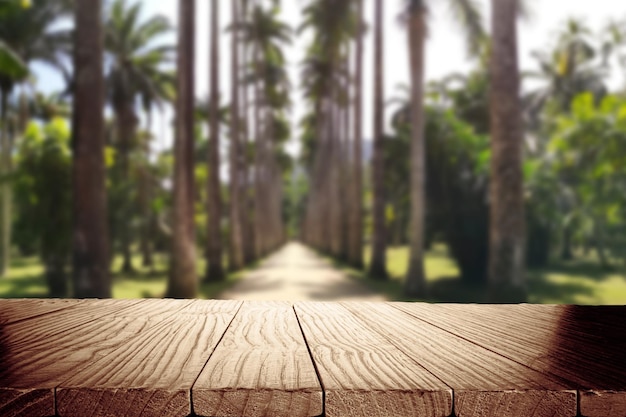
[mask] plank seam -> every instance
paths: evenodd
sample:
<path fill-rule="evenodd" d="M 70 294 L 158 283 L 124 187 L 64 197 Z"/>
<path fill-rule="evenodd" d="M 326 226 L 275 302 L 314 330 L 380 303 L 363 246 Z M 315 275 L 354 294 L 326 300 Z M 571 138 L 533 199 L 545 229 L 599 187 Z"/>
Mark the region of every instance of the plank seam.
<path fill-rule="evenodd" d="M 321 376 L 317 364 L 314 359 L 313 355 L 302 326 L 295 307 L 295 304 L 292 303 L 292 307 L 302 335 L 313 366 L 319 383 L 322 390 L 322 413 L 320 417 L 326 417 L 326 390 L 323 384 Z"/>
<path fill-rule="evenodd" d="M 339 303 L 341 307 L 348 311 L 352 315 L 367 328 L 371 330 L 382 337 L 388 341 L 407 357 L 413 362 L 430 374 L 439 381 L 447 387 L 453 392 L 453 388 L 449 385 L 437 375 L 416 360 L 411 354 L 407 352 L 400 346 L 396 344 L 395 340 L 388 337 L 374 327 L 369 325 L 366 320 L 350 309 L 346 307 L 343 303 Z"/>
<path fill-rule="evenodd" d="M 240 303 L 232 318 L 226 327 L 223 333 L 215 345 L 215 346 L 194 380 L 189 390 L 190 410 L 190 416 L 196 416 L 193 404 L 193 389 L 198 379 L 208 364 L 208 363 L 222 341 L 241 309 L 245 302 L 240 302 Z"/>
<path fill-rule="evenodd" d="M 436 324 L 430 321 L 415 315 L 391 304 L 392 307 L 408 316 L 437 328 L 474 345 L 480 348 L 484 349 L 518 364 L 526 368 L 539 373 L 553 377 L 561 384 L 565 387 L 570 386 L 574 383 L 559 375 L 553 373 L 549 371 L 545 371 L 531 367 L 527 364 L 479 343 Z M 574 388 L 565 388 L 561 391 L 568 391 L 575 390 Z M 576 389 L 576 396 L 578 399 L 578 392 Z"/>

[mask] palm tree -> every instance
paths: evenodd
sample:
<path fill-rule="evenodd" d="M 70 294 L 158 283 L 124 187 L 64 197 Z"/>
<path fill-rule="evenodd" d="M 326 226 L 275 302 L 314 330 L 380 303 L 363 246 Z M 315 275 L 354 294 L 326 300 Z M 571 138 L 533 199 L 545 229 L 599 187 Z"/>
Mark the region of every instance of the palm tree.
<path fill-rule="evenodd" d="M 385 193 L 384 178 L 384 88 L 383 82 L 384 78 L 383 33 L 384 29 L 383 24 L 383 0 L 376 0 L 375 4 L 374 69 L 374 151 L 372 165 L 373 202 L 373 218 L 372 253 L 369 274 L 376 279 L 387 280 L 386 257 Z"/>
<path fill-rule="evenodd" d="M 111 296 L 111 282 L 109 272 L 109 244 L 108 240 L 106 194 L 104 156 L 104 116 L 103 112 L 105 89 L 103 71 L 103 50 L 102 5 L 100 0 L 77 0 L 76 5 L 75 56 L 74 61 L 75 77 L 73 125 L 74 139 L 73 149 L 74 159 L 73 171 L 74 219 L 73 241 L 74 255 L 73 281 L 74 295 L 79 298 L 107 298 Z"/>
<path fill-rule="evenodd" d="M 230 216 L 229 229 L 230 233 L 229 260 L 231 270 L 235 271 L 241 269 L 243 265 L 242 226 L 240 182 L 240 140 L 239 75 L 239 38 L 237 29 L 232 31 L 232 61 L 231 72 L 232 79 L 231 92 L 230 137 L 231 135 L 230 156 Z M 233 28 L 239 28 L 239 0 L 233 0 L 231 4 Z"/>
<path fill-rule="evenodd" d="M 318 0 L 310 3 L 304 11 L 305 19 L 302 29 L 311 28 L 316 32 L 303 65 L 303 80 L 305 94 L 310 104 L 315 123 L 312 127 L 315 146 L 311 169 L 311 189 L 306 211 L 305 228 L 308 232 L 308 242 L 319 249 L 337 257 L 342 257 L 342 218 L 346 217 L 341 190 L 347 184 L 340 184 L 342 168 L 340 154 L 341 144 L 339 138 L 342 134 L 340 113 L 343 106 L 342 100 L 348 75 L 342 64 L 346 58 L 347 45 L 357 30 L 353 2 L 330 2 L 326 0 Z"/>
<path fill-rule="evenodd" d="M 139 21 L 142 2 L 129 6 L 126 0 L 114 0 L 105 27 L 105 47 L 111 64 L 107 78 L 108 94 L 115 115 L 119 153 L 118 162 L 119 173 L 125 194 L 121 200 L 126 202 L 121 216 L 125 225 L 119 228 L 124 260 L 122 269 L 127 272 L 134 270 L 131 259 L 131 229 L 128 225 L 128 219 L 132 217 L 132 207 L 127 203 L 133 200 L 129 195 L 130 190 L 129 177 L 130 166 L 129 159 L 131 151 L 136 145 L 136 134 L 138 123 L 136 104 L 140 97 L 150 108 L 150 103 L 159 103 L 170 99 L 170 93 L 173 82 L 173 76 L 161 68 L 164 63 L 170 61 L 173 47 L 169 45 L 153 45 L 154 39 L 167 33 L 171 30 L 168 20 L 162 16 L 155 16 L 143 22 Z"/>
<path fill-rule="evenodd" d="M 211 88 L 210 117 L 209 167 L 210 171 L 208 181 L 208 240 L 206 281 L 212 282 L 224 280 L 224 273 L 222 257 L 222 237 L 221 232 L 222 204 L 220 174 L 220 122 L 219 61 L 219 4 L 219 0 L 213 0 L 211 15 L 211 69 L 210 84 Z"/>
<path fill-rule="evenodd" d="M 490 107 L 492 152 L 490 193 L 490 234 L 489 273 L 490 291 L 492 299 L 497 300 L 516 301 L 525 299 L 526 286 L 524 273 L 525 253 L 525 222 L 522 167 L 523 153 L 523 135 L 521 115 L 520 90 L 520 81 L 517 57 L 517 45 L 516 22 L 520 0 L 493 0 L 492 5 L 492 52 L 490 65 L 491 83 Z"/>
<path fill-rule="evenodd" d="M 193 219 L 194 192 L 193 183 L 194 91 L 195 5 L 195 0 L 179 0 L 179 12 L 177 74 L 176 122 L 174 153 L 173 225 L 171 266 L 168 282 L 167 296 L 174 298 L 193 298 L 197 296 L 198 284 L 196 273 L 196 253 Z"/>
<path fill-rule="evenodd" d="M 239 74 L 240 72 L 241 114 L 242 131 L 241 140 L 241 195 L 240 199 L 242 208 L 241 213 L 242 217 L 243 253 L 243 258 L 246 265 L 251 264 L 256 258 L 255 242 L 253 222 L 253 200 L 250 191 L 250 171 L 251 159 L 249 149 L 251 128 L 249 118 L 250 107 L 249 94 L 249 85 L 246 81 L 247 72 L 251 63 L 250 60 L 249 48 L 250 42 L 243 37 L 240 41 L 240 51 L 242 59 Z M 250 4 L 249 0 L 242 0 L 242 17 L 240 23 L 240 27 L 245 25 L 250 20 Z M 241 31 L 245 36 L 245 32 L 238 30 L 241 34 Z"/>
<path fill-rule="evenodd" d="M 543 86 L 531 92 L 525 97 L 527 118 L 531 128 L 536 131 L 541 124 L 540 119 L 543 111 L 549 102 L 555 102 L 557 111 L 564 112 L 569 112 L 572 99 L 584 91 L 592 91 L 598 98 L 608 91 L 605 81 L 607 74 L 607 69 L 602 62 L 596 62 L 597 54 L 591 38 L 592 32 L 584 23 L 575 19 L 569 19 L 562 29 L 552 50 L 548 53 L 536 51 L 532 54 L 539 66 L 539 71 L 529 72 L 524 75 L 543 81 Z M 609 52 L 605 51 L 604 59 L 608 59 Z"/>
<path fill-rule="evenodd" d="M 274 227 L 275 221 L 268 221 L 277 205 L 272 206 L 273 191 L 275 191 L 273 182 L 278 179 L 271 176 L 271 166 L 274 153 L 275 139 L 276 116 L 282 112 L 288 103 L 288 95 L 289 87 L 284 57 L 281 48 L 282 44 L 290 42 L 290 27 L 278 19 L 278 10 L 274 8 L 267 9 L 255 4 L 249 19 L 240 24 L 244 35 L 243 41 L 248 42 L 253 51 L 253 71 L 247 78 L 254 87 L 255 162 L 254 197 L 254 225 L 255 251 L 258 256 L 263 256 L 277 244 L 273 238 L 278 234 Z"/>
<path fill-rule="evenodd" d="M 51 65 L 65 74 L 70 73 L 64 65 L 63 56 L 70 56 L 70 31 L 54 29 L 55 23 L 61 18 L 70 15 L 73 9 L 67 0 L 36 1 L 25 8 L 22 2 L 5 2 L 1 5 L 0 22 L 0 103 L 2 107 L 0 113 L 2 129 L 0 141 L 0 177 L 9 176 L 11 169 L 13 139 L 7 123 L 9 97 L 17 84 L 25 80 L 28 74 L 28 66 L 31 62 L 38 61 Z M 2 181 L 0 192 L 0 276 L 4 275 L 10 261 L 11 223 L 11 185 L 9 181 Z"/>
<path fill-rule="evenodd" d="M 354 121 L 355 125 L 353 157 L 352 189 L 351 202 L 353 209 L 350 217 L 353 224 L 350 227 L 349 261 L 355 267 L 360 269 L 363 265 L 363 214 L 362 201 L 363 197 L 362 146 L 362 95 L 363 63 L 364 43 L 363 41 L 364 33 L 363 0 L 357 0 L 357 17 L 358 21 L 357 26 L 355 75 L 354 98 Z"/>
<path fill-rule="evenodd" d="M 405 15 L 408 22 L 408 46 L 410 61 L 411 87 L 411 215 L 410 238 L 410 259 L 405 284 L 405 292 L 411 296 L 425 296 L 424 249 L 425 188 L 425 157 L 426 153 L 424 137 L 424 49 L 427 32 L 427 5 L 425 0 L 406 0 Z M 457 12 L 457 18 L 462 22 L 469 45 L 470 53 L 477 53 L 483 44 L 486 37 L 483 29 L 481 16 L 474 3 L 470 0 L 452 0 L 451 2 Z"/>

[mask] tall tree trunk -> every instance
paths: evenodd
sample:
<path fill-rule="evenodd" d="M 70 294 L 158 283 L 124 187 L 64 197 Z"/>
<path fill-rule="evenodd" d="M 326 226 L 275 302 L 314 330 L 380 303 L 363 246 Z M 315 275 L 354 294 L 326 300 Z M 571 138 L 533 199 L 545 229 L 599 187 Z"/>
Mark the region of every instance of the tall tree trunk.
<path fill-rule="evenodd" d="M 375 58 L 374 63 L 375 67 L 374 88 L 374 148 L 372 173 L 373 195 L 373 218 L 372 255 L 369 273 L 374 279 L 387 280 L 386 257 L 386 215 L 385 211 L 386 203 L 384 176 L 384 79 L 383 72 L 384 68 L 383 43 L 383 0 L 376 0 L 375 21 Z"/>
<path fill-rule="evenodd" d="M 115 106 L 115 115 L 117 126 L 117 132 L 119 143 L 119 165 L 122 187 L 126 195 L 122 204 L 123 210 L 122 217 L 125 221 L 131 218 L 133 209 L 130 205 L 131 199 L 129 194 L 131 189 L 130 176 L 130 155 L 136 135 L 137 119 L 132 102 L 122 102 Z M 123 262 L 122 267 L 122 272 L 127 273 L 134 272 L 134 267 L 132 263 L 132 256 L 131 245 L 132 241 L 131 228 L 122 226 L 119 231 L 122 249 Z"/>
<path fill-rule="evenodd" d="M 524 266 L 525 226 L 522 166 L 523 154 L 523 137 L 521 113 L 516 22 L 519 0 L 492 0 L 492 8 L 493 42 L 490 73 L 491 77 L 491 94 L 490 101 L 492 152 L 490 198 L 490 244 L 489 277 L 491 297 L 493 301 L 520 301 L 525 299 L 526 287 Z"/>
<path fill-rule="evenodd" d="M 263 143 L 263 138 L 265 134 L 265 129 L 263 125 L 262 98 L 261 84 L 257 81 L 254 91 L 255 95 L 254 99 L 255 103 L 254 115 L 255 123 L 255 166 L 254 189 L 255 212 L 254 216 L 255 238 L 255 247 L 257 255 L 261 257 L 266 255 L 265 250 L 264 216 L 263 209 L 263 187 L 262 183 L 263 169 L 262 161 Z M 260 50 L 255 50 L 255 68 L 261 66 Z"/>
<path fill-rule="evenodd" d="M 354 111 L 353 174 L 352 178 L 353 186 L 352 203 L 354 207 L 351 218 L 352 224 L 350 228 L 351 232 L 350 239 L 350 263 L 355 267 L 359 269 L 363 267 L 363 178 L 362 166 L 363 162 L 362 141 L 362 93 L 363 77 L 364 33 L 363 0 L 357 0 L 359 26 L 357 38 L 355 62 Z"/>
<path fill-rule="evenodd" d="M 210 115 L 210 134 L 209 153 L 208 204 L 208 228 L 207 267 L 205 281 L 210 282 L 222 281 L 224 277 L 221 225 L 222 215 L 222 203 L 220 173 L 220 122 L 219 118 L 220 92 L 220 65 L 219 40 L 220 36 L 219 17 L 219 0 L 212 0 L 211 27 L 211 64 L 210 86 L 211 92 Z"/>
<path fill-rule="evenodd" d="M 146 130 L 148 136 L 144 145 L 145 159 L 141 169 L 141 179 L 142 183 L 139 191 L 140 209 L 143 217 L 140 237 L 140 241 L 142 257 L 142 267 L 154 268 L 152 232 L 155 221 L 153 211 L 151 208 L 150 202 L 153 196 L 151 176 L 149 167 L 150 147 L 150 143 L 152 127 L 152 110 L 150 106 L 146 109 L 147 117 Z"/>
<path fill-rule="evenodd" d="M 328 135 L 330 143 L 330 149 L 329 169 L 330 173 L 328 183 L 329 191 L 329 195 L 326 200 L 331 209 L 330 223 L 331 253 L 335 258 L 339 258 L 341 254 L 341 235 L 342 221 L 341 214 L 342 208 L 340 163 L 341 165 L 341 115 L 339 103 L 339 89 L 340 85 L 333 82 L 329 99 L 330 108 L 329 112 Z"/>
<path fill-rule="evenodd" d="M 426 35 L 425 10 L 422 8 L 411 11 L 409 19 L 408 42 L 410 61 L 411 85 L 411 174 L 411 214 L 410 237 L 410 255 L 409 266 L 405 282 L 405 293 L 410 296 L 419 297 L 425 295 L 426 288 L 424 266 L 424 245 L 425 193 L 425 152 L 424 129 L 424 46 Z"/>
<path fill-rule="evenodd" d="M 248 148 L 250 139 L 249 106 L 248 85 L 245 80 L 249 58 L 248 42 L 244 40 L 240 42 L 241 57 L 243 61 L 240 67 L 240 75 L 243 82 L 240 83 L 241 101 L 242 138 L 241 155 L 241 211 L 243 255 L 244 262 L 247 266 L 255 260 L 254 239 L 254 230 L 252 218 L 252 209 L 253 203 L 250 191 L 250 164 Z M 242 18 L 244 21 L 248 19 L 249 11 L 249 0 L 242 0 Z"/>
<path fill-rule="evenodd" d="M 345 102 L 341 110 L 342 123 L 339 168 L 341 171 L 341 186 L 342 190 L 350 190 L 352 183 L 350 180 L 351 154 L 350 144 L 351 128 L 351 97 L 352 91 L 350 78 L 350 63 L 351 51 L 348 44 L 343 64 L 344 70 L 348 79 L 343 83 L 342 89 L 345 95 Z M 339 195 L 341 199 L 342 206 L 341 229 L 341 248 L 340 259 L 345 262 L 349 262 L 350 256 L 350 226 L 352 226 L 350 219 L 353 213 L 353 207 L 355 207 L 355 202 L 351 200 L 351 193 L 342 191 Z"/>
<path fill-rule="evenodd" d="M 73 237 L 73 284 L 74 296 L 78 298 L 111 298 L 111 283 L 109 271 L 109 248 L 107 223 L 106 178 L 104 155 L 104 95 L 102 5 L 101 0 L 76 0 L 75 55 L 74 59 L 75 77 L 73 124 L 73 151 L 74 155 L 73 174 L 73 210 L 74 214 Z"/>
<path fill-rule="evenodd" d="M 174 150 L 174 170 L 172 251 L 170 273 L 168 283 L 167 296 L 171 298 L 193 298 L 197 296 L 198 283 L 196 275 L 196 254 L 195 239 L 193 231 L 193 187 L 190 178 L 193 174 L 193 166 L 189 160 L 193 153 L 193 141 L 194 125 L 193 121 L 194 105 L 194 72 L 195 0 L 179 0 L 178 58 L 176 112 L 176 126 Z"/>
<path fill-rule="evenodd" d="M 0 103 L 1 107 L 0 112 L 0 129 L 1 140 L 0 147 L 0 178 L 2 178 L 0 185 L 0 277 L 5 276 L 10 265 L 11 227 L 11 188 L 9 182 L 4 178 L 10 174 L 11 168 L 11 140 L 8 125 L 8 107 L 9 89 L 2 87 L 0 90 Z"/>
<path fill-rule="evenodd" d="M 231 127 L 230 132 L 231 136 L 230 157 L 230 249 L 229 268 L 234 271 L 239 270 L 243 267 L 242 234 L 241 221 L 240 180 L 240 128 L 239 105 L 239 58 L 238 47 L 239 43 L 237 30 L 233 30 L 232 34 L 231 101 L 231 110 L 230 119 Z M 232 12 L 232 21 L 234 29 L 239 27 L 239 1 L 231 0 Z"/>

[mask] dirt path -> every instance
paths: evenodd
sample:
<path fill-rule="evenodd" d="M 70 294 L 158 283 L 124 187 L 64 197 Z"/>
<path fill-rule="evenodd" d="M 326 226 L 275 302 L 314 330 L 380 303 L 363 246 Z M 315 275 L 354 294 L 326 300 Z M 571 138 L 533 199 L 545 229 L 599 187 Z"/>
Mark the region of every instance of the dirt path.
<path fill-rule="evenodd" d="M 314 252 L 302 244 L 291 242 L 264 261 L 259 267 L 246 275 L 231 288 L 223 293 L 220 298 L 226 299 L 249 300 L 276 300 L 299 301 L 313 300 L 318 301 L 384 301 L 385 297 L 375 293 L 360 283 L 348 277 Z"/>

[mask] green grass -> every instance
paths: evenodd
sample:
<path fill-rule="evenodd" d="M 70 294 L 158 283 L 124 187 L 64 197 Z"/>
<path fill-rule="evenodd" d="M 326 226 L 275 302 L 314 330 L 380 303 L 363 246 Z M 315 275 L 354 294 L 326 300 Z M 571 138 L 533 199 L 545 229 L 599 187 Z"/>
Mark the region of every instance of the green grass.
<path fill-rule="evenodd" d="M 536 303 L 595 304 L 626 304 L 626 274 L 621 270 L 605 270 L 594 258 L 580 256 L 577 260 L 556 264 L 548 268 L 529 271 L 529 302 Z M 458 269 L 448 254 L 445 245 L 436 245 L 426 255 L 426 271 L 430 295 L 428 302 L 472 302 L 483 301 L 485 289 L 464 285 L 458 278 Z M 116 259 L 112 266 L 113 276 L 113 297 L 118 298 L 161 298 L 166 290 L 168 260 L 166 256 L 156 255 L 154 270 L 141 267 L 140 257 L 136 256 L 133 261 L 137 271 L 129 275 L 120 273 L 121 259 Z M 42 268 L 38 258 L 15 258 L 6 277 L 0 280 L 0 298 L 39 298 L 48 296 Z M 376 291 L 385 294 L 392 300 L 412 300 L 403 296 L 403 281 L 408 262 L 408 247 L 395 247 L 389 249 L 387 255 L 390 280 L 382 282 L 367 277 L 363 272 L 337 265 L 355 279 L 360 280 Z M 201 284 L 199 297 L 208 299 L 216 297 L 236 282 L 245 271 L 230 275 L 221 283 Z M 198 264 L 198 276 L 203 276 L 205 264 L 202 259 Z M 365 259 L 369 262 L 370 253 L 366 248 Z"/>
<path fill-rule="evenodd" d="M 113 297 L 118 299 L 161 298 L 165 294 L 167 282 L 168 258 L 163 255 L 155 255 L 154 268 L 148 268 L 142 267 L 140 255 L 136 255 L 133 259 L 133 264 L 136 270 L 131 274 L 125 274 L 121 272 L 122 260 L 119 256 L 113 261 L 112 268 L 113 287 L 112 289 Z M 6 277 L 0 279 L 0 298 L 47 298 L 47 289 L 43 271 L 43 266 L 36 257 L 28 258 L 17 258 L 12 261 L 11 266 Z M 200 289 L 200 298 L 209 299 L 216 298 L 221 293 L 235 283 L 245 271 L 241 271 L 237 273 L 229 274 L 225 280 L 219 283 L 201 284 Z M 199 277 L 203 276 L 205 268 L 205 260 L 199 260 L 197 267 Z"/>
<path fill-rule="evenodd" d="M 595 258 L 581 256 L 576 260 L 555 264 L 546 268 L 528 271 L 529 295 L 529 302 L 547 304 L 620 305 L 626 304 L 626 273 L 622 270 L 608 271 L 602 268 Z M 439 302 L 477 302 L 484 301 L 485 292 L 483 288 L 465 285 L 460 281 L 458 268 L 448 254 L 445 245 L 436 245 L 427 253 L 425 266 L 430 298 L 424 301 Z M 387 250 L 387 263 L 390 280 L 382 282 L 368 277 L 363 272 L 346 268 L 352 277 L 362 281 L 372 288 L 386 294 L 392 300 L 405 301 L 414 300 L 403 295 L 403 281 L 408 265 L 409 254 L 408 247 L 394 247 Z M 366 264 L 370 259 L 370 249 L 366 248 L 364 253 Z"/>

